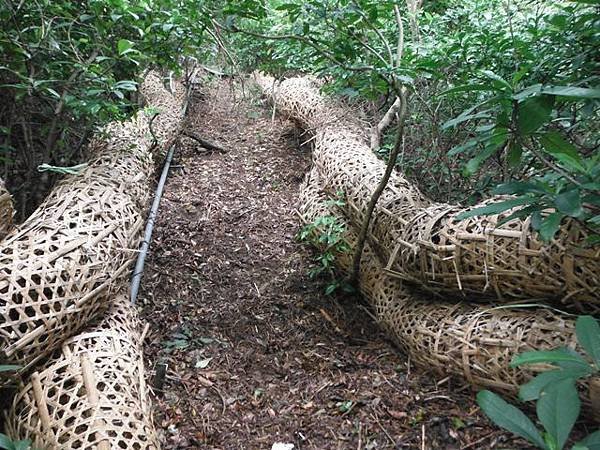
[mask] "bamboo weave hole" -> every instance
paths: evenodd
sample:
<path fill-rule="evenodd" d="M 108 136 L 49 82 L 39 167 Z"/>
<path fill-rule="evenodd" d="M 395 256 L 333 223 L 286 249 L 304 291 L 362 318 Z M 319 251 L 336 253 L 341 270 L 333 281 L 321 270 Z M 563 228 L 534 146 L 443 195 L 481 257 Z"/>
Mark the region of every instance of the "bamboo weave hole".
<path fill-rule="evenodd" d="M 149 393 L 146 388 L 143 360 L 141 328 L 135 309 L 129 304 L 128 275 L 142 237 L 141 230 L 146 212 L 153 173 L 153 153 L 160 152 L 176 138 L 183 116 L 184 88 L 179 82 L 173 95 L 165 89 L 159 76 L 150 71 L 140 88 L 148 104 L 160 112 L 157 117 L 142 110 L 127 122 L 108 124 L 90 143 L 91 162 L 81 175 L 67 177 L 59 183 L 35 213 L 0 245 L 0 341 L 1 361 L 22 364 L 25 368 L 6 421 L 8 434 L 14 439 L 32 439 L 35 448 L 61 449 L 66 448 L 97 449 L 118 448 L 157 449 L 158 442 L 152 421 Z"/>
<path fill-rule="evenodd" d="M 525 310 L 498 309 L 493 306 L 435 299 L 427 292 L 416 292 L 401 281 L 388 277 L 382 264 L 368 243 L 362 257 L 359 279 L 360 290 L 372 307 L 378 322 L 415 363 L 426 370 L 432 370 L 440 374 L 457 376 L 473 386 L 493 388 L 515 396 L 520 385 L 528 380 L 536 373 L 547 370 L 547 366 L 537 365 L 526 369 L 509 367 L 512 358 L 523 351 L 551 349 L 564 346 L 580 350 L 577 346 L 574 323 L 572 319 L 549 310 L 537 310 L 533 312 Z M 348 245 L 351 251 L 336 254 L 336 264 L 343 273 L 348 273 L 352 266 L 352 253 L 356 245 L 357 235 L 355 228 L 345 217 L 340 208 L 332 206 L 323 188 L 323 179 L 314 168 L 307 176 L 301 191 L 300 204 L 300 214 L 304 223 L 313 223 L 319 217 L 335 217 L 337 223 L 345 228 L 343 239 Z M 591 386 L 582 382 L 585 406 L 599 412 L 598 399 L 594 400 Z M 323 230 L 314 230 L 314 242 L 318 244 L 318 234 Z"/>
<path fill-rule="evenodd" d="M 437 294 L 461 295 L 465 301 L 543 298 L 559 302 L 563 306 L 584 313 L 600 313 L 600 248 L 584 248 L 588 233 L 575 220 L 565 220 L 552 243 L 543 243 L 532 229 L 529 220 L 515 219 L 501 225 L 497 224 L 514 211 L 486 217 L 475 217 L 460 221 L 456 217 L 466 209 L 453 205 L 431 202 L 397 170 L 392 176 L 375 209 L 368 236 L 373 249 L 386 264 L 389 274 Z M 369 148 L 365 128 L 349 111 L 322 95 L 317 84 L 307 78 L 292 78 L 276 83 L 272 78 L 258 75 L 256 80 L 267 96 L 275 103 L 278 111 L 294 119 L 300 126 L 314 134 L 314 162 L 324 180 L 323 188 L 331 195 L 342 191 L 345 200 L 344 212 L 353 224 L 361 224 L 370 198 L 385 170 L 385 165 Z M 476 206 L 488 204 L 492 199 Z"/>

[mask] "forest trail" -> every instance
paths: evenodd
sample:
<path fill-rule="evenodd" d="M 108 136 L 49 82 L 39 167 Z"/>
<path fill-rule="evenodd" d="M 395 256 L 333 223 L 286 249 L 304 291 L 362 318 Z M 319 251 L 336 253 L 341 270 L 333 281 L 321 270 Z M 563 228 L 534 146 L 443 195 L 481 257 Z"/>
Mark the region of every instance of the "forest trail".
<path fill-rule="evenodd" d="M 223 81 L 203 85 L 191 105 L 185 128 L 228 149 L 228 153 L 206 152 L 193 139 L 183 138 L 163 198 L 138 301 L 150 326 L 145 353 L 150 374 L 162 360 L 168 364 L 166 381 L 154 404 L 156 425 L 164 437 L 165 448 L 270 449 L 275 442 L 295 444 L 295 449 L 426 449 L 492 448 L 510 443 L 521 449 L 528 447 L 494 428 L 478 413 L 473 394 L 434 374 L 416 371 L 401 353 L 394 349 L 371 319 L 365 306 L 355 296 L 324 296 L 324 284 L 309 278 L 311 252 L 293 239 L 299 227 L 296 205 L 300 183 L 310 164 L 310 149 L 298 145 L 305 137 L 297 136 L 292 123 L 270 113 L 246 85 L 246 99 L 242 98 L 240 86 Z"/>

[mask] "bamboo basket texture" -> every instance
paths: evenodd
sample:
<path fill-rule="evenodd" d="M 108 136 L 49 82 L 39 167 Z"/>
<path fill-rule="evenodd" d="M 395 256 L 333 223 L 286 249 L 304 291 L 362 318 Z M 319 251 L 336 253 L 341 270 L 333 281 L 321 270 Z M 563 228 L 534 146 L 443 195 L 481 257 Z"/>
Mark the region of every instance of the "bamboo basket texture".
<path fill-rule="evenodd" d="M 400 347 L 411 356 L 411 360 L 423 368 L 445 375 L 457 376 L 474 386 L 494 388 L 513 395 L 518 391 L 518 387 L 535 373 L 547 368 L 540 366 L 528 370 L 511 368 L 509 364 L 514 356 L 524 351 L 551 349 L 564 346 L 576 349 L 576 339 L 573 320 L 548 310 L 525 311 L 461 302 L 444 302 L 429 299 L 426 292 L 414 292 L 404 285 L 402 280 L 390 278 L 368 243 L 362 257 L 359 281 L 360 290 L 371 305 L 380 324 Z M 328 198 L 324 192 L 322 178 L 314 167 L 305 181 L 300 198 L 300 213 L 304 223 L 312 223 L 317 217 L 334 216 L 346 229 L 344 237 L 350 248 L 350 252 L 336 254 L 336 265 L 344 272 L 348 272 L 352 266 L 352 251 L 357 240 L 357 235 L 351 223 L 346 220 L 342 212 L 327 202 Z M 584 403 L 591 403 L 588 397 Z"/>
<path fill-rule="evenodd" d="M 48 449 L 104 449 L 117 448 L 140 449 L 159 449 L 151 417 L 150 402 L 144 376 L 142 345 L 139 321 L 126 293 L 120 293 L 111 303 L 109 310 L 99 322 L 90 326 L 82 333 L 66 340 L 60 349 L 38 370 L 31 375 L 26 383 L 20 385 L 6 420 L 7 434 L 15 439 L 31 439 L 33 448 Z"/>
<path fill-rule="evenodd" d="M 112 123 L 96 134 L 89 147 L 92 158 L 82 174 L 67 177 L 60 182 L 35 212 L 0 244 L 0 363 L 20 364 L 25 369 L 57 348 L 66 339 L 72 336 L 108 307 L 108 300 L 120 287 L 118 281 L 126 272 L 136 255 L 149 194 L 148 184 L 153 172 L 152 152 L 153 144 L 150 132 L 150 117 L 142 112 L 125 123 Z M 160 113 L 152 127 L 164 136 L 175 134 L 182 117 L 182 93 L 172 95 L 164 89 L 161 79 L 151 72 L 144 81 L 142 92 L 150 104 L 160 102 Z"/>
<path fill-rule="evenodd" d="M 5 237 L 12 228 L 13 224 L 13 220 L 14 212 L 12 198 L 10 194 L 6 188 L 4 183 L 2 179 L 0 179 L 0 241 Z"/>
<path fill-rule="evenodd" d="M 391 275 L 439 294 L 449 293 L 464 296 L 465 300 L 542 298 L 562 301 L 565 306 L 580 312 L 600 312 L 600 250 L 583 248 L 587 233 L 574 221 L 566 221 L 553 241 L 547 244 L 540 241 L 529 220 L 516 219 L 502 225 L 497 224 L 511 212 L 494 216 L 478 217 L 459 221 L 456 216 L 465 210 L 456 206 L 430 201 L 399 172 L 394 172 L 376 207 L 368 235 L 373 250 L 386 262 L 386 271 Z M 385 169 L 384 163 L 375 156 L 368 146 L 366 134 L 359 123 L 348 111 L 322 96 L 317 85 L 311 80 L 292 78 L 275 84 L 271 77 L 258 76 L 257 81 L 279 111 L 295 119 L 301 126 L 314 134 L 314 162 L 322 177 L 324 189 L 331 194 L 342 191 L 345 200 L 344 213 L 353 224 L 362 224 L 368 203 Z"/>

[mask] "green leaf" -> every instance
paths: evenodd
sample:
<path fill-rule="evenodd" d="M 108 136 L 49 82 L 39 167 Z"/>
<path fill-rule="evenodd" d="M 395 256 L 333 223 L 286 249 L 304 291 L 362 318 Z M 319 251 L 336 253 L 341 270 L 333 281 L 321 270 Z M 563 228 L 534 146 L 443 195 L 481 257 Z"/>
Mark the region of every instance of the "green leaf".
<path fill-rule="evenodd" d="M 550 96 L 540 96 L 527 99 L 522 103 L 518 105 L 518 109 L 517 124 L 519 132 L 523 135 L 527 135 L 537 130 L 541 126 L 549 121 L 554 103 L 554 98 Z"/>
<path fill-rule="evenodd" d="M 548 192 L 540 184 L 527 182 L 521 182 L 518 181 L 514 182 L 505 183 L 501 184 L 492 190 L 492 193 L 497 195 L 518 194 L 534 193 L 539 194 L 545 194 Z"/>
<path fill-rule="evenodd" d="M 474 209 L 469 211 L 461 212 L 457 217 L 458 220 L 463 220 L 471 217 L 498 214 L 512 208 L 530 203 L 533 199 L 530 197 L 520 197 L 513 199 L 507 200 L 495 203 Z"/>
<path fill-rule="evenodd" d="M 566 348 L 561 348 L 559 349 L 544 351 L 530 351 L 524 352 L 514 357 L 510 364 L 510 367 L 516 367 L 527 364 L 534 364 L 547 363 L 551 364 L 566 363 L 570 363 L 574 367 L 589 367 L 588 363 L 578 354 Z"/>
<path fill-rule="evenodd" d="M 126 53 L 133 48 L 133 43 L 130 41 L 125 39 L 120 39 L 117 44 L 118 53 L 121 55 L 127 54 Z"/>
<path fill-rule="evenodd" d="M 4 372 L 15 371 L 19 370 L 22 367 L 18 365 L 0 365 L 0 372 Z"/>
<path fill-rule="evenodd" d="M 550 131 L 541 135 L 539 139 L 544 151 L 554 157 L 566 167 L 570 169 L 586 173 L 586 169 L 582 162 L 579 154 L 576 148 L 562 137 L 558 132 Z"/>
<path fill-rule="evenodd" d="M 6 435 L 0 432 L 0 449 L 13 450 L 27 450 L 31 448 L 31 440 L 27 439 L 28 440 L 18 440 L 14 441 Z"/>
<path fill-rule="evenodd" d="M 579 449 L 580 450 L 600 450 L 600 430 L 598 430 L 589 435 L 584 439 L 573 446 L 573 450 Z"/>
<path fill-rule="evenodd" d="M 542 390 L 549 385 L 565 379 L 578 379 L 589 375 L 593 372 L 589 366 L 588 368 L 560 369 L 547 371 L 541 373 L 525 384 L 520 387 L 519 392 L 519 398 L 523 401 L 530 401 L 538 399 Z"/>
<path fill-rule="evenodd" d="M 489 391 L 484 390 L 477 393 L 477 402 L 486 415 L 498 426 L 503 428 L 525 439 L 543 449 L 548 449 L 539 431 L 528 417 L 522 412 L 514 406 L 508 403 L 497 395 Z"/>
<path fill-rule="evenodd" d="M 496 89 L 493 86 L 485 84 L 470 84 L 459 86 L 446 90 L 439 94 L 439 96 L 443 96 L 461 92 L 484 91 L 491 91 Z"/>
<path fill-rule="evenodd" d="M 540 236 L 543 240 L 547 242 L 553 239 L 556 233 L 560 227 L 561 222 L 564 216 L 565 215 L 559 212 L 556 212 L 549 215 L 543 219 L 541 224 L 539 228 L 539 232 Z"/>
<path fill-rule="evenodd" d="M 465 175 L 470 176 L 477 172 L 481 164 L 494 154 L 497 150 L 499 146 L 497 145 L 488 145 L 484 150 L 468 161 L 465 167 Z"/>
<path fill-rule="evenodd" d="M 542 94 L 574 98 L 591 99 L 595 99 L 600 98 L 600 89 L 594 88 L 585 88 L 570 86 L 544 86 L 540 84 L 534 84 L 536 85 L 531 85 L 512 96 L 513 100 L 522 100 L 528 97 Z"/>
<path fill-rule="evenodd" d="M 558 210 L 563 213 L 570 216 L 575 217 L 580 217 L 583 213 L 583 208 L 582 208 L 580 191 L 577 189 L 572 189 L 574 190 L 567 191 L 558 195 L 554 198 L 554 202 Z"/>
<path fill-rule="evenodd" d="M 569 86 L 552 86 L 550 87 L 545 87 L 541 89 L 541 93 L 551 95 L 569 97 L 591 99 L 595 99 L 600 98 L 600 89 L 586 88 L 577 87 Z"/>
<path fill-rule="evenodd" d="M 515 141 L 516 140 L 511 140 L 506 158 L 509 165 L 509 167 L 516 167 L 520 163 L 523 152 L 523 149 L 519 142 Z"/>
<path fill-rule="evenodd" d="M 501 86 L 506 89 L 510 91 L 512 91 L 512 87 L 508 82 L 498 75 L 491 71 L 487 70 L 484 70 L 480 72 L 482 74 L 488 78 L 496 82 L 496 85 L 500 87 Z"/>
<path fill-rule="evenodd" d="M 13 445 L 13 441 L 6 435 L 2 433 L 0 433 L 0 448 L 5 449 L 12 449 Z"/>
<path fill-rule="evenodd" d="M 475 120 L 479 119 L 490 118 L 491 116 L 487 110 L 476 113 L 472 114 L 462 114 L 457 117 L 446 122 L 442 125 L 442 129 L 447 129 L 469 120 Z"/>
<path fill-rule="evenodd" d="M 537 416 L 547 432 L 556 439 L 558 450 L 562 450 L 575 423 L 579 415 L 581 403 L 579 397 L 578 392 L 573 379 L 565 379 L 548 386 L 541 394 L 536 406 Z"/>
<path fill-rule="evenodd" d="M 584 348 L 588 355 L 592 358 L 596 365 L 596 366 L 600 368 L 600 326 L 597 321 L 591 316 L 587 315 L 578 317 L 576 324 L 576 332 L 579 344 Z"/>

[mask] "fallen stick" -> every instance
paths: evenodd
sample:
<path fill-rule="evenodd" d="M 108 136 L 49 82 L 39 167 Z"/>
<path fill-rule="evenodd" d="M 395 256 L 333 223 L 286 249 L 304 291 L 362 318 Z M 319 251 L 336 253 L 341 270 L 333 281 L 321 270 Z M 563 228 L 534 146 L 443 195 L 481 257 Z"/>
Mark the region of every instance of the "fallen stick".
<path fill-rule="evenodd" d="M 209 150 L 217 151 L 221 153 L 227 153 L 228 150 L 220 146 L 201 137 L 197 133 L 186 131 L 182 133 L 185 136 L 195 140 L 203 147 Z"/>

